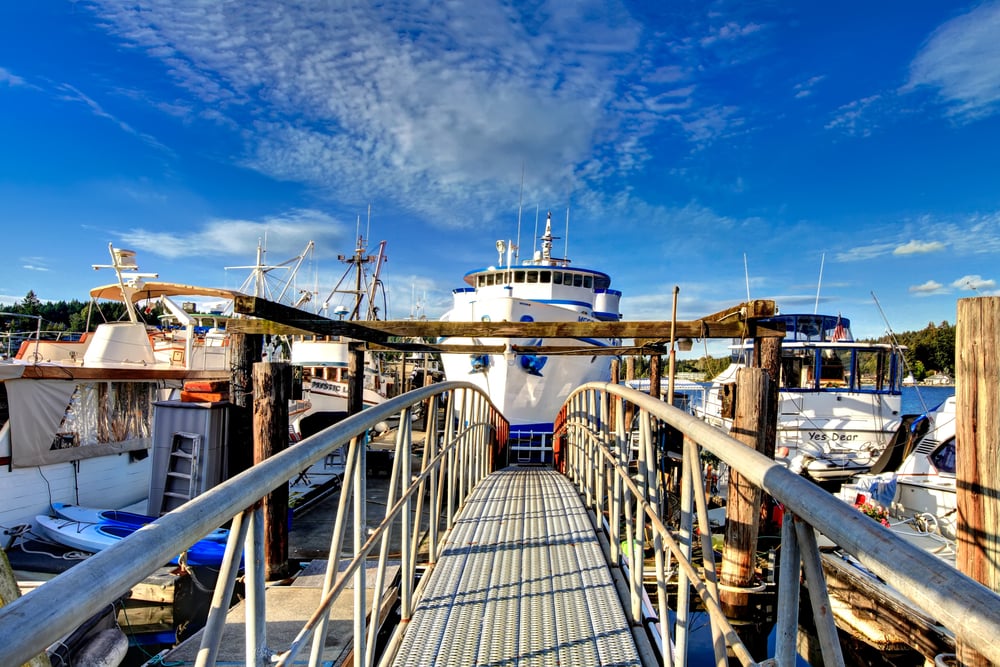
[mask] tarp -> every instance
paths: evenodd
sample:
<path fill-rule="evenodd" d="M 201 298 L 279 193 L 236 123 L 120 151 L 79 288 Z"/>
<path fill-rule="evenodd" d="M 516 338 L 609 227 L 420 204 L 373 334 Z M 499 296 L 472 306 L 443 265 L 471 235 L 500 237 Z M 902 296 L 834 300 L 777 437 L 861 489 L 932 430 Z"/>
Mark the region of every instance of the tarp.
<path fill-rule="evenodd" d="M 69 409 L 79 386 L 83 393 L 93 392 L 94 383 L 80 383 L 70 380 L 17 379 L 5 381 L 10 412 L 11 465 L 18 468 L 45 465 L 126 452 L 149 447 L 151 441 L 147 433 L 114 442 L 96 442 L 87 433 L 97 431 L 95 410 L 84 399 Z"/>

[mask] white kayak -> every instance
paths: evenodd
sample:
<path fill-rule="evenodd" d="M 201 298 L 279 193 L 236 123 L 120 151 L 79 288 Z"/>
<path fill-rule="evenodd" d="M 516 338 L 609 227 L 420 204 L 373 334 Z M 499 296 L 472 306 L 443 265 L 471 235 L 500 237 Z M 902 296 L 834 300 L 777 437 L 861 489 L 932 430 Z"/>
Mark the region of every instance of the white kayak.
<path fill-rule="evenodd" d="M 73 548 L 95 553 L 108 547 L 136 532 L 142 526 L 128 526 L 119 524 L 84 522 L 45 515 L 39 515 L 34 518 L 37 525 L 45 536 L 56 542 Z M 222 562 L 226 545 L 224 541 L 205 539 L 195 543 L 184 552 L 186 562 L 192 565 L 206 565 L 216 567 Z M 180 557 L 175 557 L 170 562 L 176 564 Z"/>
<path fill-rule="evenodd" d="M 37 515 L 34 520 L 45 536 L 61 544 L 77 549 L 90 552 L 98 552 L 119 541 L 126 535 L 134 532 L 135 528 L 128 528 L 98 523 L 77 521 L 61 517 L 53 517 L 45 515 Z"/>
<path fill-rule="evenodd" d="M 156 517 L 120 510 L 93 508 L 58 502 L 52 502 L 51 507 L 58 517 L 82 523 L 101 524 L 116 524 L 136 528 L 143 526 L 156 520 Z M 228 537 L 228 529 L 219 528 L 206 535 L 205 539 L 224 542 Z"/>

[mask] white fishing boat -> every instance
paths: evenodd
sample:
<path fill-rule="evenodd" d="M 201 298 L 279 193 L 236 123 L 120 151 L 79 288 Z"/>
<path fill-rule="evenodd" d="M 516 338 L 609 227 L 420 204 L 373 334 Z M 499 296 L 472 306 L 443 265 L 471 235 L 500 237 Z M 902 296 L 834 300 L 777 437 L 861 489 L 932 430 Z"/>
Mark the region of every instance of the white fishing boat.
<path fill-rule="evenodd" d="M 232 299 L 235 292 L 154 281 L 157 275 L 138 272 L 133 251 L 109 247 L 112 264 L 94 267 L 114 269 L 117 282 L 91 290 L 92 299 L 114 299 L 125 304 L 129 320 L 103 323 L 77 340 L 24 341 L 14 358 L 0 362 L 0 527 L 9 531 L 48 511 L 52 501 L 106 507 L 126 507 L 148 497 L 150 486 L 154 404 L 177 398 L 187 381 L 228 381 L 230 371 L 229 348 L 222 318 L 215 321 L 217 326 L 203 329 L 194 314 L 195 299 Z M 175 327 L 153 326 L 142 321 L 140 303 L 160 303 L 175 320 Z"/>
<path fill-rule="evenodd" d="M 893 345 L 855 341 L 850 330 L 850 321 L 838 315 L 804 314 L 782 314 L 763 320 L 761 324 L 783 327 L 787 333 L 782 343 L 776 451 L 775 458 L 794 471 L 818 481 L 843 480 L 869 469 L 879 457 L 897 428 L 900 416 L 902 351 Z M 730 366 L 713 379 L 702 404 L 695 404 L 695 414 L 716 426 L 727 429 L 732 425 L 732 393 L 737 371 L 752 364 L 753 340 L 734 342 Z"/>
<path fill-rule="evenodd" d="M 869 473 L 857 475 L 840 488 L 839 497 L 869 514 L 884 517 L 888 527 L 905 538 L 954 565 L 957 533 L 956 446 L 956 400 L 952 395 L 940 405 L 926 413 L 904 423 L 890 446 Z"/>
<path fill-rule="evenodd" d="M 300 427 L 302 421 L 318 414 L 346 414 L 348 406 L 348 371 L 350 338 L 313 336 L 295 338 L 290 345 L 290 362 L 302 370 L 302 397 L 311 406 L 293 422 L 292 435 L 297 438 L 307 434 Z M 385 261 L 385 241 L 380 242 L 377 255 L 368 255 L 365 239 L 359 235 L 354 255 L 339 257 L 349 267 L 320 306 L 323 312 L 329 311 L 333 300 L 343 299 L 333 307 L 333 314 L 341 319 L 357 321 L 379 319 L 378 296 L 382 289 L 380 278 L 381 268 Z M 384 402 L 392 386 L 392 379 L 382 371 L 376 356 L 368 354 L 365 359 L 362 403 L 366 408 Z M 374 265 L 369 273 L 368 265 Z"/>
<path fill-rule="evenodd" d="M 620 341 L 609 339 L 543 339 L 454 337 L 441 340 L 444 344 L 499 346 L 509 351 L 497 354 L 441 354 L 442 363 L 447 380 L 472 382 L 482 388 L 509 421 L 512 460 L 550 460 L 553 423 L 560 407 L 573 388 L 590 381 L 610 381 L 611 355 L 540 355 L 515 352 L 514 346 L 550 346 L 576 350 L 619 345 Z M 591 269 L 571 266 L 570 259 L 553 256 L 552 214 L 548 214 L 540 249 L 531 259 L 519 263 L 515 243 L 497 241 L 497 265 L 468 272 L 463 279 L 469 286 L 453 290 L 453 307 L 440 318 L 447 322 L 591 322 L 620 320 L 619 306 L 621 293 L 611 288 L 611 279 L 608 274 Z"/>

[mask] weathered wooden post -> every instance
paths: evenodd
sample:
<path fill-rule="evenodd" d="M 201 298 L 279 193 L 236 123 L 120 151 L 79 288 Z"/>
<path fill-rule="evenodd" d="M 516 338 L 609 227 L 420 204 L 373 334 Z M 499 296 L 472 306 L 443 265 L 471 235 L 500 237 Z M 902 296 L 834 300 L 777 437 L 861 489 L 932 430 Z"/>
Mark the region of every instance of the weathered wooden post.
<path fill-rule="evenodd" d="M 720 577 L 720 583 L 724 587 L 720 596 L 723 609 L 729 618 L 746 619 L 749 606 L 749 595 L 736 589 L 749 588 L 754 584 L 756 547 L 759 525 L 762 491 L 742 478 L 736 470 L 730 469 L 729 490 L 727 506 L 725 540 Z M 766 407 L 771 381 L 761 368 L 745 368 L 737 371 L 736 411 L 731 434 L 734 438 L 759 451 L 762 447 L 763 434 L 767 432 L 769 412 Z"/>
<path fill-rule="evenodd" d="M 228 464 L 227 476 L 231 477 L 250 468 L 253 464 L 253 411 L 252 370 L 255 363 L 260 362 L 263 352 L 263 336 L 259 334 L 231 333 L 230 338 L 231 355 L 230 402 L 228 418 L 227 454 Z"/>
<path fill-rule="evenodd" d="M 758 338 L 754 339 L 754 355 L 755 365 L 763 369 L 770 379 L 765 406 L 769 412 L 765 425 L 765 430 L 761 435 L 761 440 L 758 444 L 759 450 L 769 458 L 773 459 L 775 455 L 777 431 L 780 373 L 781 347 L 781 339 L 777 337 Z M 774 512 L 775 504 L 772 498 L 767 497 L 762 500 L 765 505 L 765 534 L 779 534 L 781 529 L 781 518 Z"/>
<path fill-rule="evenodd" d="M 662 366 L 662 359 L 658 352 L 650 355 L 650 376 L 649 395 L 659 400 L 661 392 Z"/>
<path fill-rule="evenodd" d="M 957 309 L 956 348 L 956 396 L 957 408 L 956 431 L 956 471 L 958 524 L 956 564 L 959 570 L 993 590 L 1000 592 L 1000 449 L 1000 304 L 998 296 L 959 299 Z M 956 654 L 960 665 L 982 667 L 992 664 L 987 659 L 965 646 L 959 640 L 956 644 Z"/>
<path fill-rule="evenodd" d="M 361 343 L 353 342 L 348 344 L 348 387 L 347 410 L 349 416 L 360 413 L 363 408 L 364 376 L 364 351 Z"/>
<path fill-rule="evenodd" d="M 254 446 L 254 464 L 259 463 L 288 448 L 288 400 L 291 390 L 292 367 L 286 363 L 259 362 L 253 368 L 254 408 L 253 412 Z M 264 497 L 263 508 L 264 526 L 265 579 L 269 581 L 284 578 L 288 573 L 288 534 L 289 502 L 288 486 L 286 482 Z"/>
<path fill-rule="evenodd" d="M 621 370 L 621 365 L 619 359 L 615 358 L 611 360 L 610 377 L 610 383 L 614 385 L 620 384 L 621 380 L 620 374 Z M 619 408 L 620 402 L 612 397 L 610 401 L 608 417 L 610 426 L 616 424 L 616 412 Z"/>
<path fill-rule="evenodd" d="M 634 355 L 630 355 L 626 357 L 625 374 L 625 380 L 626 384 L 635 379 L 635 363 L 636 359 Z M 631 428 L 631 425 L 634 414 L 634 409 L 632 406 L 631 401 L 625 406 L 624 421 L 626 431 Z"/>

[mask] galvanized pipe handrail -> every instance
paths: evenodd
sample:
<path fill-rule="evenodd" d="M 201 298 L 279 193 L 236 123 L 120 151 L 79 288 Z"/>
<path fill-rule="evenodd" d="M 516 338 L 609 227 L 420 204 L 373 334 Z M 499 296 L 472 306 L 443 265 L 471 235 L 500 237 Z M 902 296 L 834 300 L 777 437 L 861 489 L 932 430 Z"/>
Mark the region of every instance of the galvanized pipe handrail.
<path fill-rule="evenodd" d="M 581 404 L 586 393 L 596 391 L 613 395 L 673 427 L 742 474 L 744 479 L 762 489 L 785 507 L 795 518 L 822 533 L 921 609 L 930 613 L 963 643 L 991 661 L 1000 663 L 1000 645 L 994 641 L 1000 634 L 1000 595 L 952 568 L 944 567 L 938 558 L 910 544 L 822 489 L 695 417 L 653 397 L 620 385 L 605 383 L 591 383 L 577 389 L 566 402 L 571 409 L 567 420 L 570 450 L 574 449 L 573 436 L 582 433 L 588 418 L 582 416 L 574 423 L 573 406 Z M 658 533 L 663 528 L 668 545 L 671 541 L 661 521 L 650 508 L 650 523 Z M 641 500 L 640 491 L 619 468 L 618 474 L 629 491 Z M 582 485 L 583 479 L 577 468 L 567 465 L 567 472 Z M 717 620 L 713 604 L 706 600 L 712 620 Z M 694 578 L 692 582 L 701 593 L 705 590 Z M 682 568 L 690 577 L 693 573 L 681 563 Z M 837 662 L 836 656 L 827 656 L 828 661 Z M 597 434 L 588 432 L 587 437 L 598 438 Z M 811 546 L 799 543 L 803 551 Z M 803 561 L 811 555 L 803 553 Z"/>
<path fill-rule="evenodd" d="M 154 571 L 208 533 L 253 507 L 265 495 L 369 429 L 407 408 L 437 395 L 453 392 L 467 392 L 469 396 L 479 395 L 480 390 L 470 383 L 448 382 L 423 387 L 352 416 L 260 463 L 168 513 L 117 543 L 87 559 L 31 592 L 0 609 L 0 625 L 6 640 L 0 644 L 0 664 L 23 664 L 72 629 L 84 622 L 94 611 L 119 598 Z M 468 416 L 469 427 L 481 437 L 490 433 L 480 425 L 491 423 L 485 418 L 494 408 L 484 395 L 481 401 L 466 400 L 466 408 L 476 403 L 478 412 Z M 485 468 L 463 475 L 463 491 L 470 490 Z M 248 649 L 262 657 L 261 635 L 255 639 L 247 638 Z M 256 523 L 251 517 L 246 545 L 252 546 Z M 233 524 L 239 533 L 248 529 L 241 521 Z M 248 568 L 263 564 L 247 562 Z M 231 542 L 236 543 L 238 536 L 230 535 Z M 225 585 L 224 577 L 219 577 L 219 584 Z"/>

